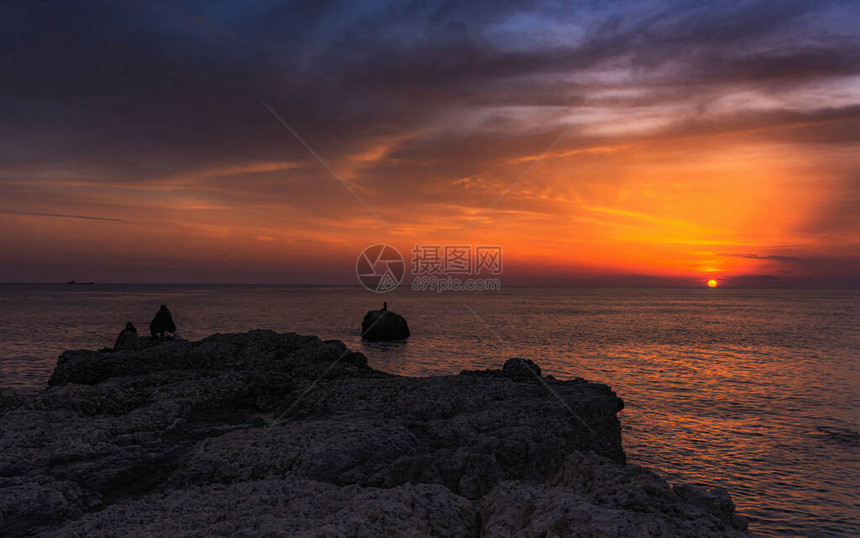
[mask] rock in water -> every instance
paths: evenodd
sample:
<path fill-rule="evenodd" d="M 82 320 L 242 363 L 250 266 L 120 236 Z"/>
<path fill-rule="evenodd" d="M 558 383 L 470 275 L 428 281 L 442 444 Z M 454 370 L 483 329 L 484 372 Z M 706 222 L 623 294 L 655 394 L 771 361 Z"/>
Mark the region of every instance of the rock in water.
<path fill-rule="evenodd" d="M 503 375 L 512 379 L 523 380 L 532 380 L 541 376 L 541 368 L 531 360 L 519 358 L 512 358 L 505 362 L 502 371 Z"/>
<path fill-rule="evenodd" d="M 394 376 L 369 368 L 364 357 L 335 340 L 254 330 L 245 334 L 217 334 L 200 341 L 158 341 L 137 352 L 66 351 L 57 363 L 49 389 L 32 394 L 0 393 L 0 536 L 427 536 L 450 537 L 505 536 L 748 536 L 728 494 L 720 490 L 670 485 L 654 474 L 625 462 L 618 413 L 624 404 L 608 386 L 577 379 L 565 381 L 540 376 L 537 364 L 517 360 L 500 369 L 424 378 Z"/>
<path fill-rule="evenodd" d="M 402 340 L 410 337 L 410 332 L 406 320 L 401 316 L 387 309 L 381 309 L 379 310 L 372 310 L 367 312 L 362 322 L 362 339 L 369 341 L 387 341 Z"/>

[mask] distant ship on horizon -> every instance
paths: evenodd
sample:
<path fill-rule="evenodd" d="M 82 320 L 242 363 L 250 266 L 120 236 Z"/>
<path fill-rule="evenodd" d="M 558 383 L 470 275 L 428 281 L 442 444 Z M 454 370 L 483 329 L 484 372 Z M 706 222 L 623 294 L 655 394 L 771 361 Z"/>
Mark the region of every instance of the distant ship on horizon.
<path fill-rule="evenodd" d="M 92 285 L 96 283 L 92 282 L 76 282 L 76 280 L 71 280 L 66 283 L 69 285 Z"/>

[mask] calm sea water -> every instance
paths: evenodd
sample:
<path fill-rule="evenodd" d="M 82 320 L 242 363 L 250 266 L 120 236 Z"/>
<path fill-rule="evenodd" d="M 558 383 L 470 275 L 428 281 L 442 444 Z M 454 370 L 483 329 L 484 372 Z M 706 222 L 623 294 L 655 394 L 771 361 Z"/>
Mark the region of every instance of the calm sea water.
<path fill-rule="evenodd" d="M 195 340 L 216 332 L 240 332 L 260 327 L 339 339 L 366 355 L 374 368 L 405 375 L 450 374 L 465 369 L 498 367 L 512 355 L 535 359 L 546 373 L 561 378 L 577 376 L 610 384 L 628 405 L 621 414 L 625 447 L 631 461 L 656 469 L 670 480 L 726 487 L 757 534 L 776 536 L 860 536 L 860 393 L 858 389 L 860 358 L 860 291 L 702 290 L 509 288 L 500 292 L 435 294 L 398 290 L 383 297 L 357 288 L 260 287 L 238 286 L 0 285 L 0 387 L 30 390 L 43 387 L 62 349 L 109 347 L 126 321 L 132 320 L 143 333 L 161 302 L 170 306 L 182 337 Z M 380 307 L 382 299 L 408 319 L 413 335 L 407 344 L 363 344 L 359 338 L 359 324 L 367 309 Z"/>

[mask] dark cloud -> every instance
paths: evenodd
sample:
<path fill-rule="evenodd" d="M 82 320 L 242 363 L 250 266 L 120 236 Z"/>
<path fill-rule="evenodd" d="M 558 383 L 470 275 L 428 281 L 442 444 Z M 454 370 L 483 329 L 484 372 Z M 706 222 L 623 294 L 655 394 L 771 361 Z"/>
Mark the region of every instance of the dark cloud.
<path fill-rule="evenodd" d="M 787 262 L 812 263 L 816 263 L 816 259 L 789 256 L 771 255 L 745 254 L 733 253 L 720 253 L 719 256 L 742 258 L 746 259 L 767 260 Z"/>
<path fill-rule="evenodd" d="M 121 219 L 101 217 L 82 215 L 64 214 L 42 213 L 36 212 L 14 211 L 2 210 L 0 213 L 12 215 L 30 216 L 54 218 L 62 218 L 101 221 L 128 223 L 129 221 Z"/>
<path fill-rule="evenodd" d="M 594 92 L 607 85 L 576 81 L 592 69 L 627 69 L 633 78 L 624 82 L 651 96 L 652 104 L 676 102 L 688 87 L 714 92 L 714 85 L 765 85 L 774 81 L 786 83 L 858 73 L 860 47 L 855 36 L 824 25 L 830 12 L 851 14 L 851 6 L 805 2 L 748 2 L 739 5 L 664 3 L 647 10 L 636 4 L 611 10 L 583 3 L 555 9 L 540 3 L 454 3 L 368 4 L 362 8 L 336 2 L 293 2 L 272 7 L 201 4 L 62 2 L 54 3 L 4 3 L 2 17 L 4 82 L 0 110 L 7 129 L 4 160 L 33 162 L 46 159 L 93 163 L 138 178 L 154 177 L 186 167 L 198 159 L 223 161 L 301 157 L 302 149 L 287 141 L 259 102 L 265 99 L 320 150 L 334 156 L 360 149 L 368 139 L 411 131 L 453 106 L 582 106 L 600 102 Z M 517 48 L 486 35 L 493 26 L 526 13 L 546 15 L 547 23 L 584 25 L 584 36 L 576 42 Z M 530 34 L 544 28 L 525 25 L 512 38 L 528 42 Z M 641 106 L 642 96 L 614 102 L 614 106 Z"/>
<path fill-rule="evenodd" d="M 731 278 L 732 283 L 748 286 L 760 278 L 762 283 L 770 280 L 787 284 L 795 282 L 803 282 L 807 284 L 817 280 L 821 284 L 842 285 L 850 282 L 852 287 L 860 282 L 860 259 L 855 254 L 858 244 L 840 254 L 798 256 L 769 254 L 765 255 L 753 254 L 721 253 L 720 256 L 759 260 L 770 263 L 764 267 L 768 268 L 764 274 L 735 276 Z"/>
<path fill-rule="evenodd" d="M 859 5 L 840 1 L 651 2 L 346 2 L 333 0 L 280 2 L 93 2 L 0 2 L 0 61 L 4 76 L 0 92 L 0 187 L 4 187 L 4 207 L 45 216 L 82 219 L 109 204 L 108 197 L 90 200 L 86 185 L 135 189 L 139 206 L 157 208 L 184 196 L 208 204 L 250 208 L 271 204 L 296 219 L 312 214 L 343 220 L 370 216 L 266 109 L 264 100 L 386 220 L 421 213 L 420 204 L 484 208 L 530 164 L 521 158 L 540 154 L 567 125 L 575 125 L 558 149 L 568 151 L 722 133 L 746 132 L 753 139 L 799 145 L 847 146 L 858 143 L 860 104 L 856 98 L 856 78 L 860 73 Z M 857 230 L 857 182 L 835 183 L 829 206 L 805 223 L 802 234 L 842 234 Z M 241 169 L 260 162 L 292 162 L 302 167 L 262 172 L 222 174 L 219 169 Z M 520 199 L 521 208 L 540 213 L 540 203 Z M 133 197 L 123 195 L 115 205 L 136 203 Z M 652 127 L 632 129 L 637 120 Z"/>
<path fill-rule="evenodd" d="M 792 276 L 781 272 L 777 274 L 768 275 L 754 274 L 739 275 L 723 281 L 724 286 L 747 288 L 810 288 L 825 289 L 856 288 L 860 287 L 860 278 L 856 274 L 849 274 L 843 273 L 822 278 L 818 275 L 802 276 Z"/>

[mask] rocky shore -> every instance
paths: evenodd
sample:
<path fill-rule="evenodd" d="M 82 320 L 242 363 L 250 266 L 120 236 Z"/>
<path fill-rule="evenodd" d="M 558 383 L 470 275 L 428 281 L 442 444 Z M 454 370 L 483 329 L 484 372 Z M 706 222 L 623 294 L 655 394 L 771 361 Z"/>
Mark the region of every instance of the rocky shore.
<path fill-rule="evenodd" d="M 624 405 L 608 386 L 577 379 L 563 381 L 540 375 L 539 365 L 517 359 L 499 362 L 500 370 L 471 371 L 451 376 L 423 378 L 398 377 L 369 368 L 365 356 L 348 350 L 341 342 L 294 334 L 254 331 L 243 334 L 217 334 L 197 342 L 178 341 L 149 342 L 143 350 L 114 352 L 72 351 L 62 354 L 46 391 L 24 395 L 0 390 L 0 535 L 7 536 L 478 536 L 749 536 L 726 491 L 667 483 L 646 469 L 625 463 L 617 414 Z"/>

